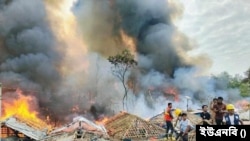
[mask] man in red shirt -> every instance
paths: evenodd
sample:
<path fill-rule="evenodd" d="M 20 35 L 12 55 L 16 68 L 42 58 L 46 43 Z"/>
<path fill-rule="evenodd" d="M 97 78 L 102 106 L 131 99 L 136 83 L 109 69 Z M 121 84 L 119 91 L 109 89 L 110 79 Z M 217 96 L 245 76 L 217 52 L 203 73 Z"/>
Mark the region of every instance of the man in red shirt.
<path fill-rule="evenodd" d="M 218 97 L 217 102 L 217 104 L 213 106 L 213 110 L 215 113 L 215 119 L 216 125 L 222 125 L 223 121 L 223 118 L 226 111 L 226 106 L 223 102 L 223 98 L 222 97 Z"/>
<path fill-rule="evenodd" d="M 171 112 L 172 110 L 172 103 L 168 103 L 168 106 L 166 110 L 165 111 L 164 116 L 166 123 L 166 137 L 168 138 L 168 134 L 170 129 L 171 131 L 169 135 L 171 135 L 169 137 L 171 137 L 174 131 L 173 124 L 172 125 L 173 116 Z"/>

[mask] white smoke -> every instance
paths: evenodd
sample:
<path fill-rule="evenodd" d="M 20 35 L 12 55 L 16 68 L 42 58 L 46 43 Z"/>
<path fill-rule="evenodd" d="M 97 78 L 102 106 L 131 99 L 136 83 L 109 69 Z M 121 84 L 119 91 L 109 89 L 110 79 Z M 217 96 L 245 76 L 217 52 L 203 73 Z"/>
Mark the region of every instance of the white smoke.
<path fill-rule="evenodd" d="M 0 17 L 0 80 L 8 87 L 21 87 L 21 89 L 33 90 L 37 92 L 36 95 L 40 109 L 45 116 L 49 115 L 53 118 L 63 121 L 77 115 L 84 115 L 94 120 L 103 114 L 110 115 L 122 110 L 122 99 L 124 92 L 121 82 L 117 78 L 113 76 L 110 70 L 111 65 L 107 60 L 107 56 L 117 54 L 121 50 L 125 49 L 126 45 L 122 40 L 120 35 L 122 31 L 135 40 L 136 54 L 139 64 L 137 69 L 128 72 L 128 80 L 131 76 L 135 76 L 136 84 L 135 92 L 131 90 L 129 91 L 128 106 L 128 112 L 147 118 L 162 112 L 165 108 L 168 102 L 172 102 L 174 107 L 182 108 L 186 108 L 187 102 L 186 96 L 192 97 L 189 102 L 190 108 L 197 108 L 204 104 L 208 104 L 208 100 L 218 96 L 222 96 L 228 101 L 237 98 L 238 92 L 239 91 L 227 88 L 227 81 L 202 75 L 196 64 L 197 58 L 189 57 L 188 52 L 193 49 L 188 38 L 177 29 L 173 24 L 172 18 L 181 14 L 181 11 L 174 5 L 165 0 L 161 0 L 157 3 L 153 0 L 146 0 L 143 2 L 128 0 L 113 1 L 107 0 L 98 0 L 70 1 L 61 1 L 64 2 L 69 2 L 69 5 L 65 4 L 63 8 L 58 8 L 62 2 L 56 2 L 36 0 L 25 0 L 27 1 L 16 0 L 12 1 L 7 4 L 1 2 Z M 179 103 L 167 98 L 164 90 L 169 87 L 173 87 L 178 90 L 179 98 Z M 75 15 L 69 10 L 75 1 Z M 206 65 L 208 64 L 206 59 L 199 59 Z M 78 105 L 77 111 L 72 112 L 71 109 Z"/>

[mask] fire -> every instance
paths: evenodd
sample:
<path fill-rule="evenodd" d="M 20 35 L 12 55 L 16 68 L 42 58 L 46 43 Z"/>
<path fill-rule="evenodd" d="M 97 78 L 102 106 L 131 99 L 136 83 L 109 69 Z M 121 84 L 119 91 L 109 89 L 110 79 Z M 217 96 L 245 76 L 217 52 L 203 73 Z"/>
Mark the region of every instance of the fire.
<path fill-rule="evenodd" d="M 109 119 L 108 117 L 105 117 L 101 119 L 95 121 L 95 123 L 100 125 L 104 125 Z"/>
<path fill-rule="evenodd" d="M 17 91 L 18 99 L 16 99 L 11 102 L 7 102 L 3 100 L 2 107 L 3 105 L 3 112 L 1 116 L 1 120 L 4 120 L 9 117 L 14 116 L 20 120 L 29 122 L 29 123 L 33 122 L 31 123 L 38 125 L 38 127 L 46 127 L 43 125 L 46 125 L 43 120 L 38 117 L 38 112 L 34 110 L 31 109 L 31 107 L 30 103 L 34 102 L 34 97 L 30 96 L 24 96 L 21 92 L 20 90 Z"/>
<path fill-rule="evenodd" d="M 174 96 L 174 100 L 177 101 L 179 101 L 179 94 L 178 90 L 174 87 L 169 87 L 164 90 L 165 94 L 169 94 Z"/>
<path fill-rule="evenodd" d="M 135 56 L 136 49 L 136 47 L 135 40 L 131 37 L 130 37 L 122 30 L 121 29 L 120 34 L 123 42 L 131 51 Z"/>

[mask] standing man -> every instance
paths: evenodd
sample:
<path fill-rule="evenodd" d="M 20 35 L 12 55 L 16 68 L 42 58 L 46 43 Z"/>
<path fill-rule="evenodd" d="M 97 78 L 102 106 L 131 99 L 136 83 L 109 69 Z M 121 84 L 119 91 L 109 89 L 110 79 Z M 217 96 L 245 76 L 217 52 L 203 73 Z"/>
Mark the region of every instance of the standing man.
<path fill-rule="evenodd" d="M 172 110 L 172 103 L 168 103 L 168 106 L 165 111 L 164 116 L 166 123 L 166 135 L 167 139 L 169 136 L 171 138 L 174 131 L 173 124 L 172 125 L 173 116 L 171 112 Z M 171 130 L 170 134 L 168 137 L 169 130 Z"/>
<path fill-rule="evenodd" d="M 226 106 L 223 102 L 223 98 L 222 97 L 218 97 L 218 99 L 217 104 L 213 106 L 213 110 L 215 113 L 215 119 L 216 125 L 222 125 L 223 121 L 223 117 L 226 111 Z"/>
<path fill-rule="evenodd" d="M 208 106 L 207 105 L 203 105 L 202 108 L 203 111 L 200 115 L 200 116 L 203 120 L 203 125 L 210 125 L 211 123 L 211 116 L 209 112 L 208 114 Z"/>
<path fill-rule="evenodd" d="M 228 113 L 224 116 L 223 121 L 224 124 L 227 125 L 243 125 L 243 123 L 240 119 L 239 115 L 235 113 L 234 108 L 235 110 L 234 105 L 230 104 L 229 105 L 228 103 L 227 108 Z"/>
<path fill-rule="evenodd" d="M 217 103 L 217 98 L 215 98 L 211 101 L 209 110 L 211 115 L 212 124 L 216 124 L 215 121 L 215 112 L 213 110 L 214 105 L 218 104 Z"/>

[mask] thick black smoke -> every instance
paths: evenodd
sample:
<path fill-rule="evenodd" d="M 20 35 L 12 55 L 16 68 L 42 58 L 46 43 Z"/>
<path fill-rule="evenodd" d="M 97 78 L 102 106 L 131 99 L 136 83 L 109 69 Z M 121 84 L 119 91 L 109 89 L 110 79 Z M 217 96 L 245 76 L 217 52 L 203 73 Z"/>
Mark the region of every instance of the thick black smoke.
<path fill-rule="evenodd" d="M 188 39 L 178 31 L 172 22 L 175 17 L 181 14 L 179 7 L 165 0 L 144 0 L 143 2 L 134 0 L 81 0 L 77 6 L 76 13 L 79 22 L 81 26 L 81 29 L 91 50 L 98 52 L 104 55 L 112 55 L 118 51 L 124 49 L 124 45 L 121 41 L 120 31 L 125 31 L 126 34 L 135 39 L 136 43 L 137 53 L 142 57 L 139 57 L 139 66 L 143 69 L 148 71 L 152 69 L 172 75 L 176 68 L 191 66 L 184 58 L 188 50 L 192 49 Z M 181 53 L 185 51 L 185 55 Z"/>
<path fill-rule="evenodd" d="M 173 15 L 176 15 L 176 11 L 177 7 L 173 7 L 174 5 L 165 0 L 156 0 L 158 1 L 150 0 L 139 1 L 129 0 L 118 0 L 116 4 L 117 5 L 119 14 L 121 18 L 121 26 L 124 31 L 130 36 L 134 37 L 137 41 L 137 49 L 138 53 L 146 58 L 152 62 L 147 64 L 142 64 L 141 67 L 147 70 L 153 69 L 160 72 L 165 73 L 172 75 L 177 68 L 191 66 L 190 64 L 186 62 L 182 56 L 179 51 L 183 51 L 187 52 L 191 47 L 189 42 L 183 34 L 179 33 L 175 26 L 173 24 Z M 178 40 L 178 44 L 174 41 L 177 39 Z"/>
<path fill-rule="evenodd" d="M 54 94 L 57 90 L 58 85 L 60 85 L 61 77 L 57 68 L 60 66 L 61 55 L 57 51 L 55 47 L 56 40 L 47 21 L 47 15 L 43 1 L 39 0 L 25 0 L 27 1 L 18 0 L 14 1 L 2 2 L 0 12 L 0 81 L 6 89 L 13 88 L 11 89 L 20 88 L 27 93 L 35 95 L 39 101 L 40 108 L 44 107 L 46 109 L 48 104 L 49 105 L 56 103 L 52 100 L 56 99 Z"/>
<path fill-rule="evenodd" d="M 124 32 L 135 40 L 136 52 L 139 64 L 139 69 L 133 71 L 131 76 L 140 87 L 134 93 L 146 94 L 149 87 L 161 88 L 169 85 L 178 87 L 185 94 L 191 94 L 198 99 L 202 96 L 195 93 L 199 92 L 205 95 L 212 93 L 215 95 L 222 92 L 217 92 L 215 86 L 215 82 L 205 79 L 196 78 L 196 72 L 188 68 L 197 62 L 186 53 L 192 49 L 189 39 L 179 32 L 173 23 L 173 19 L 181 14 L 181 10 L 172 3 L 166 0 L 79 0 L 73 9 L 78 23 L 80 36 L 88 49 L 88 53 L 79 53 L 83 47 L 73 43 L 78 36 L 67 42 L 67 38 L 59 39 L 57 37 L 69 37 L 70 35 L 61 35 L 65 32 L 55 31 L 55 26 L 62 21 L 66 24 L 65 20 L 56 19 L 64 17 L 57 16 L 60 11 L 60 4 L 66 1 L 18 0 L 0 1 L 0 80 L 5 88 L 21 88 L 25 94 L 33 94 L 37 99 L 38 105 L 43 115 L 49 115 L 52 120 L 57 120 L 62 121 L 73 116 L 85 114 L 97 120 L 101 114 L 110 114 L 121 109 L 123 92 L 120 81 L 115 78 L 110 72 L 111 66 L 107 60 L 107 56 L 116 54 L 127 47 L 123 41 L 121 33 Z M 134 112 L 142 111 L 145 107 L 144 102 L 136 101 L 141 105 L 136 107 L 131 104 Z M 77 57 L 70 58 L 73 53 L 77 53 Z M 45 8 L 49 5 L 52 5 L 49 10 Z M 69 57 L 66 51 L 71 51 Z M 8 95 L 4 94 L 4 98 L 8 98 Z M 69 23 L 74 18 L 70 17 Z M 152 100 L 152 96 L 147 98 Z"/>
<path fill-rule="evenodd" d="M 117 54 L 117 53 L 122 50 L 126 48 L 125 47 L 121 40 L 120 31 L 121 33 L 120 23 L 120 19 L 119 14 L 117 11 L 117 7 L 114 5 L 116 0 L 79 0 L 74 9 L 75 14 L 77 18 L 82 33 L 84 38 L 84 40 L 88 45 L 88 49 L 91 51 L 97 52 L 102 55 L 106 57 L 108 56 Z"/>
<path fill-rule="evenodd" d="M 110 107 L 110 97 L 120 97 L 117 93 L 118 89 L 113 89 L 115 81 L 109 74 L 104 76 L 100 74 L 109 73 L 109 65 L 106 59 L 100 58 L 98 54 L 93 53 L 82 57 L 77 60 L 72 59 L 71 68 L 65 68 L 69 71 L 81 69 L 74 74 L 65 75 L 61 72 L 63 67 L 67 67 L 68 62 L 64 62 L 67 48 L 71 48 L 76 51 L 80 47 L 72 44 L 68 45 L 67 42 L 58 41 L 57 36 L 63 32 L 56 33 L 53 29 L 51 22 L 49 18 L 60 18 L 62 17 L 51 16 L 47 8 L 47 4 L 56 10 L 60 11 L 61 2 L 53 1 L 31 0 L 21 1 L 23 0 L 17 0 L 13 1 L 1 1 L 0 6 L 0 82 L 3 83 L 4 91 L 3 99 L 10 102 L 15 96 L 9 97 L 10 93 L 17 96 L 15 90 L 19 88 L 27 95 L 34 95 L 38 102 L 38 106 L 42 116 L 50 116 L 51 121 L 58 121 L 62 122 L 78 114 L 85 114 L 91 118 L 97 119 L 99 115 L 110 112 L 106 107 Z M 88 59 L 90 64 L 87 70 L 79 67 Z M 99 32 L 104 35 L 104 31 L 93 30 L 92 33 Z M 53 19 L 53 22 L 61 22 L 61 19 Z M 100 41 L 103 36 L 99 36 L 95 39 Z M 94 48 L 91 43 L 89 47 Z M 91 37 L 89 34 L 85 34 Z"/>

